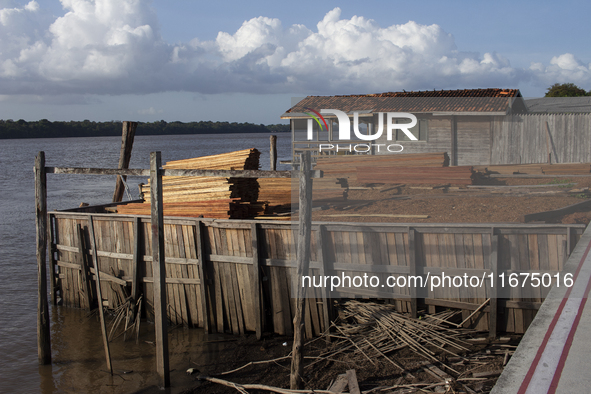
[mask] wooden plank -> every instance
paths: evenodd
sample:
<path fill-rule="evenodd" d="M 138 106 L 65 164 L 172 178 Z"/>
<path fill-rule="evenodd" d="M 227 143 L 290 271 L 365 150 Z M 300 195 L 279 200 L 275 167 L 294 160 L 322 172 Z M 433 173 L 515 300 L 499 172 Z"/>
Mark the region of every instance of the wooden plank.
<path fill-rule="evenodd" d="M 57 305 L 57 299 L 58 279 L 56 275 L 56 268 L 57 270 L 56 261 L 56 250 L 55 246 L 57 242 L 55 240 L 54 228 L 55 224 L 55 219 L 54 215 L 50 214 L 48 216 L 48 236 L 49 259 L 50 293 L 50 298 L 53 305 Z"/>
<path fill-rule="evenodd" d="M 103 342 L 107 366 L 111 375 L 113 375 L 113 371 L 107 334 L 107 328 L 105 320 L 102 301 L 103 301 L 101 289 L 99 265 L 98 264 L 98 257 L 96 253 L 96 239 L 94 231 L 94 225 L 92 216 L 88 215 L 88 228 L 91 247 L 93 251 L 92 256 L 96 279 L 96 290 L 98 302 L 99 315 L 100 317 Z"/>
<path fill-rule="evenodd" d="M 290 378 L 290 385 L 291 389 L 302 389 L 304 385 L 303 375 L 303 345 L 302 340 L 303 328 L 303 324 L 302 320 L 304 311 L 305 289 L 298 285 L 304 275 L 308 275 L 310 254 L 311 220 L 312 198 L 311 157 L 310 151 L 301 155 L 299 195 L 299 218 L 298 237 L 297 256 L 298 264 L 296 276 L 296 306 L 294 316 L 294 338 L 292 352 L 292 360 Z"/>
<path fill-rule="evenodd" d="M 327 252 L 325 244 L 325 227 L 321 225 L 316 231 L 316 236 L 317 258 L 320 263 L 319 276 L 324 277 L 328 273 L 328 265 Z M 331 305 L 331 301 L 327 294 L 327 288 L 323 286 L 320 288 L 322 307 L 323 331 L 327 331 L 330 327 Z M 330 342 L 330 335 L 327 335 L 327 342 Z"/>
<path fill-rule="evenodd" d="M 189 286 L 190 297 L 189 298 L 189 306 L 191 318 L 191 324 L 196 327 L 200 327 L 204 328 L 203 315 L 202 311 L 199 311 L 199 307 L 203 305 L 200 291 L 200 287 L 205 285 L 205 283 L 201 281 L 200 285 L 193 285 Z M 185 255 L 191 258 L 197 258 L 196 251 L 194 230 L 194 226 L 182 226 L 183 240 L 185 247 Z M 188 277 L 194 279 L 200 279 L 199 270 L 197 266 L 187 266 Z"/>
<path fill-rule="evenodd" d="M 285 329 L 283 314 L 290 312 L 285 310 L 281 298 L 281 289 L 282 287 L 279 282 L 278 273 L 279 268 L 271 267 L 269 268 L 270 286 L 270 295 L 272 303 L 272 311 L 273 325 L 275 333 L 282 335 L 286 335 L 286 327 Z"/>
<path fill-rule="evenodd" d="M 199 293 L 201 296 L 201 314 L 203 321 L 203 327 L 207 333 L 212 331 L 212 325 L 209 318 L 209 312 L 207 308 L 207 281 L 205 277 L 205 272 L 212 272 L 206 269 L 205 260 L 205 255 L 206 253 L 204 239 L 203 241 L 204 234 L 203 223 L 202 221 L 198 221 L 195 227 L 195 247 L 197 250 L 197 258 L 199 262 L 197 269 L 199 273 L 199 279 L 201 283 L 199 287 Z"/>
<path fill-rule="evenodd" d="M 234 298 L 230 301 L 235 303 L 238 328 L 240 334 L 245 334 L 244 317 L 241 298 L 240 293 L 240 289 L 238 277 L 235 264 L 229 264 L 228 267 L 230 271 L 231 277 L 231 285 L 233 288 Z"/>
<path fill-rule="evenodd" d="M 36 232 L 36 248 L 38 283 L 37 325 L 38 362 L 42 365 L 51 364 L 50 324 L 50 320 L 47 293 L 46 253 L 47 249 L 47 189 L 45 159 L 45 153 L 41 151 L 36 157 L 34 170 L 35 178 Z"/>
<path fill-rule="evenodd" d="M 261 257 L 259 253 L 260 246 L 259 242 L 258 231 L 259 225 L 252 223 L 251 228 L 252 256 L 252 263 L 251 271 L 252 285 L 251 290 L 254 308 L 255 324 L 255 330 L 257 339 L 260 340 L 262 336 L 262 329 L 263 325 L 262 316 L 261 289 L 261 275 L 260 259 Z"/>
<path fill-rule="evenodd" d="M 560 208 L 555 210 L 547 211 L 524 215 L 524 222 L 539 221 L 550 221 L 562 216 L 577 212 L 581 212 L 588 211 L 591 206 L 591 200 L 585 200 L 585 201 L 570 205 L 566 207 Z"/>
<path fill-rule="evenodd" d="M 89 275 L 88 264 L 85 253 L 84 248 L 84 236 L 82 228 L 79 223 L 77 226 L 79 249 L 79 264 L 82 276 L 82 282 L 85 299 L 84 302 L 86 308 L 89 312 L 91 310 L 93 303 L 92 290 L 92 285 L 90 281 Z"/>
<path fill-rule="evenodd" d="M 179 292 L 181 299 L 181 309 L 184 319 L 184 323 L 188 328 L 191 324 L 191 316 L 189 304 L 194 305 L 196 304 L 195 294 L 190 285 L 179 286 Z M 185 258 L 186 256 L 183 232 L 183 226 L 179 225 L 175 225 L 177 246 L 177 252 L 180 258 Z M 177 270 L 177 274 L 179 278 L 185 278 L 189 279 L 188 265 L 175 265 Z"/>
<path fill-rule="evenodd" d="M 212 275 L 215 285 L 214 284 L 215 298 L 215 317 L 217 332 L 224 333 L 224 306 L 222 288 L 222 275 L 219 263 L 211 263 Z M 210 228 L 212 235 L 211 239 L 215 242 L 216 253 L 223 254 L 223 248 L 222 243 L 221 234 L 221 230 L 218 228 Z"/>
<path fill-rule="evenodd" d="M 361 392 L 358 383 L 355 370 L 351 369 L 352 370 L 347 370 L 346 373 L 348 381 L 349 391 L 350 394 L 361 394 Z"/>
<path fill-rule="evenodd" d="M 154 308 L 155 320 L 156 364 L 157 373 L 159 376 L 161 386 L 166 387 L 170 387 L 169 353 L 168 355 L 167 314 L 166 294 L 167 296 L 165 277 L 166 268 L 165 263 L 163 206 L 162 197 L 162 175 L 160 174 L 161 160 L 160 152 L 152 152 L 150 155 L 150 178 L 152 245 L 152 255 L 153 261 L 152 268 L 156 279 L 154 282 Z"/>
<path fill-rule="evenodd" d="M 140 268 L 141 258 L 142 253 L 140 253 L 142 247 L 141 240 L 141 224 L 140 219 L 136 217 L 133 222 L 133 256 L 131 273 L 132 279 L 132 290 L 131 294 L 134 301 L 138 301 L 140 294 L 139 277 L 141 276 L 141 272 Z"/>
<path fill-rule="evenodd" d="M 183 315 L 183 309 L 181 305 L 185 303 L 184 296 L 184 291 L 181 295 L 181 288 L 183 287 L 177 284 L 167 285 L 167 293 L 172 295 L 172 309 L 175 315 L 175 324 L 184 324 L 185 319 Z M 165 226 L 165 246 L 166 254 L 170 254 L 179 257 L 178 252 L 178 245 L 176 237 L 175 225 Z M 177 265 L 170 264 L 166 264 L 167 272 L 167 277 L 178 278 L 180 273 Z M 170 311 L 170 304 L 169 309 Z"/>
<path fill-rule="evenodd" d="M 498 286 L 493 285 L 498 276 L 498 235 L 494 235 L 494 228 L 491 231 L 490 261 L 493 279 L 489 284 L 489 297 L 490 299 L 489 304 L 490 308 L 489 317 L 489 338 L 496 338 L 497 332 L 498 308 L 497 302 L 498 300 Z"/>
<path fill-rule="evenodd" d="M 408 228 L 408 240 L 409 260 L 410 276 L 417 276 L 416 253 L 416 244 L 415 240 L 416 234 L 415 230 L 412 228 Z M 410 286 L 410 298 L 411 318 L 417 318 L 417 288 L 414 286 Z"/>
<path fill-rule="evenodd" d="M 335 381 L 330 387 L 328 390 L 329 392 L 337 394 L 342 394 L 343 392 L 347 387 L 349 383 L 347 374 L 340 374 Z"/>
<path fill-rule="evenodd" d="M 193 278 L 166 278 L 166 284 L 169 285 L 175 284 L 178 285 L 178 284 L 183 285 L 200 285 L 202 284 L 201 280 Z M 145 283 L 154 283 L 154 278 L 152 277 L 144 277 L 140 280 Z"/>

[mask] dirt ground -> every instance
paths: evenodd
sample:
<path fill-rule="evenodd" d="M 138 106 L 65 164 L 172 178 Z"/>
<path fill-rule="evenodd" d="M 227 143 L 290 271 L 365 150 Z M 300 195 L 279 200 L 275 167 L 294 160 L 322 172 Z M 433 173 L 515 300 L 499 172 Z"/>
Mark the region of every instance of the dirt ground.
<path fill-rule="evenodd" d="M 591 197 L 589 190 L 591 183 L 591 177 L 555 178 L 496 178 L 480 180 L 479 185 L 463 186 L 423 185 L 404 185 L 396 188 L 386 184 L 350 185 L 347 203 L 315 203 L 323 207 L 313 212 L 313 221 L 367 222 L 460 223 L 485 223 L 524 222 L 524 215 L 557 209 L 582 202 Z M 546 221 L 548 223 L 588 224 L 591 220 L 591 211 L 587 210 L 557 217 Z M 410 217 L 393 217 L 393 215 L 422 215 L 426 218 Z"/>

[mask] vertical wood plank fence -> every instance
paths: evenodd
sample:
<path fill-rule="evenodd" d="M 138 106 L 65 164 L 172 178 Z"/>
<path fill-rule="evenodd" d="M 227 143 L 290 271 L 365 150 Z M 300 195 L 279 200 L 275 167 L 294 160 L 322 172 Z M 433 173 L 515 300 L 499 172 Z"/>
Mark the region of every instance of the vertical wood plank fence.
<path fill-rule="evenodd" d="M 273 223 L 262 221 L 164 218 L 167 312 L 170 323 L 196 327 L 207 327 L 209 331 L 235 333 L 271 331 L 283 335 L 292 335 L 295 302 L 293 290 L 296 266 L 297 227 L 287 223 Z M 330 223 L 312 224 L 310 275 L 361 275 L 372 271 L 384 282 L 387 275 L 434 275 L 438 274 L 483 276 L 498 272 L 514 273 L 533 272 L 554 274 L 561 271 L 564 263 L 584 230 L 584 225 L 539 225 L 517 224 L 497 225 L 419 224 L 415 225 Z M 109 306 L 115 307 L 123 301 L 117 287 L 131 287 L 135 271 L 139 278 L 139 286 L 145 297 L 146 313 L 153 317 L 154 280 L 151 252 L 151 218 L 108 214 L 93 214 L 102 293 Z M 416 314 L 417 308 L 460 308 L 466 318 L 489 298 L 495 298 L 497 288 L 483 287 L 426 289 L 418 295 L 413 287 L 340 289 L 331 294 L 323 287 L 310 287 L 304 313 L 306 337 L 318 336 L 329 327 L 330 296 L 373 298 L 393 301 L 399 311 Z M 58 274 L 55 285 L 67 306 L 84 307 L 86 298 L 81 262 L 89 259 L 91 250 L 83 245 L 83 257 L 76 232 L 79 224 L 84 231 L 84 244 L 88 246 L 88 215 L 72 212 L 50 212 L 51 264 Z M 532 291 L 527 288 L 512 288 L 507 297 L 498 299 L 496 311 L 491 317 L 491 302 L 465 324 L 479 329 L 524 333 L 549 290 L 541 287 Z M 489 318 L 497 323 L 489 328 Z"/>

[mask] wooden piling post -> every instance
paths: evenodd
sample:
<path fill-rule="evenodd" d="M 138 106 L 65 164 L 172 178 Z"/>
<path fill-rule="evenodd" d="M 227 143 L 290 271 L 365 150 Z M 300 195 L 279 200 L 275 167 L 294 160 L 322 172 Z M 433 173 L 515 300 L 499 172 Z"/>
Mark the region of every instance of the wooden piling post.
<path fill-rule="evenodd" d="M 47 294 L 46 252 L 47 244 L 47 195 L 45 163 L 45 155 L 42 150 L 36 157 L 35 164 L 35 192 L 36 214 L 36 254 L 38 270 L 38 292 L 37 325 L 38 359 L 40 364 L 51 364 L 50 321 Z"/>
<path fill-rule="evenodd" d="M 112 376 L 113 372 L 107 333 L 107 327 L 104 315 L 103 302 L 100 279 L 100 273 L 99 269 L 97 245 L 94 230 L 93 218 L 92 215 L 88 215 L 88 228 L 93 260 L 96 288 L 96 294 L 98 301 L 99 316 L 100 318 L 103 341 L 104 348 L 107 366 Z"/>
<path fill-rule="evenodd" d="M 276 146 L 277 142 L 277 136 L 275 135 L 271 135 L 270 138 L 270 170 L 272 171 L 276 171 L 277 159 L 277 150 Z"/>
<path fill-rule="evenodd" d="M 135 133 L 138 123 L 136 122 L 132 122 L 124 121 L 122 129 L 122 141 L 118 169 L 128 169 L 130 161 L 133 144 Z M 123 181 L 126 181 L 126 176 L 117 175 L 116 185 L 113 197 L 113 202 L 121 202 L 124 192 L 124 186 Z"/>
<path fill-rule="evenodd" d="M 161 152 L 151 152 L 150 157 L 151 228 L 152 232 L 152 257 L 153 275 L 154 303 L 156 355 L 156 366 L 162 387 L 170 387 L 170 378 L 168 345 L 167 327 L 166 276 L 164 242 L 164 229 L 163 210 L 162 187 L 162 176 L 160 172 L 161 162 Z"/>
<path fill-rule="evenodd" d="M 299 184 L 299 220 L 297 253 L 296 298 L 296 305 L 293 322 L 294 326 L 294 336 L 290 380 L 290 385 L 292 390 L 303 389 L 303 357 L 302 350 L 303 345 L 302 341 L 303 335 L 305 292 L 306 289 L 301 286 L 303 276 L 308 274 L 310 257 L 311 228 L 312 189 L 313 185 L 311 175 L 311 153 L 308 151 L 301 155 L 300 175 Z"/>

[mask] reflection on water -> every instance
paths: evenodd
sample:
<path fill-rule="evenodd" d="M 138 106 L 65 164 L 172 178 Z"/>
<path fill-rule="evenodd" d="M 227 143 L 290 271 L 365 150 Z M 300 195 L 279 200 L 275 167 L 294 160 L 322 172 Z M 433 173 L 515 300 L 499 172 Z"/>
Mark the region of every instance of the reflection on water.
<path fill-rule="evenodd" d="M 152 324 L 142 321 L 138 344 L 133 337 L 124 342 L 122 336 L 109 343 L 114 374 L 112 377 L 107 369 L 98 314 L 94 313 L 89 317 L 87 311 L 70 308 L 54 308 L 52 319 L 52 345 L 53 365 L 39 367 L 40 381 L 39 391 L 45 393 L 73 393 L 90 392 L 113 393 L 131 393 L 150 386 L 158 386 L 158 378 L 155 371 L 154 328 Z M 222 340 L 228 336 L 213 334 L 206 335 L 202 329 L 185 329 L 180 327 L 171 329 L 169 333 L 169 347 L 172 388 L 168 391 L 173 393 L 190 386 L 194 381 L 194 377 L 187 376 L 185 372 L 188 368 L 215 363 L 217 352 L 227 345 Z"/>

